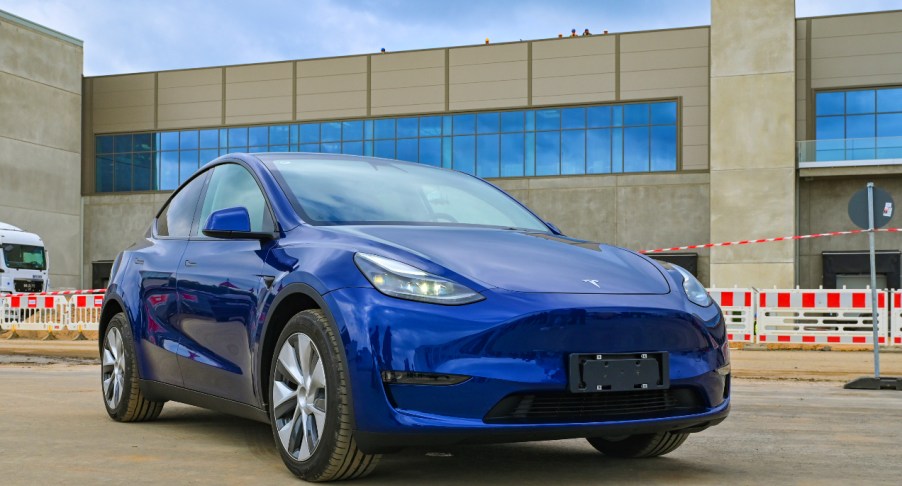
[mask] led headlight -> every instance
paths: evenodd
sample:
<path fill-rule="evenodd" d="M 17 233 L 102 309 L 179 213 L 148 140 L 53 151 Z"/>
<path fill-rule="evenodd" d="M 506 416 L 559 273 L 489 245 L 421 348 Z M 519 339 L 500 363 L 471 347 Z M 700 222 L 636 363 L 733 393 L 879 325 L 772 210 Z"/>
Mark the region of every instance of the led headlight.
<path fill-rule="evenodd" d="M 703 285 L 689 272 L 680 266 L 674 264 L 670 264 L 665 267 L 672 273 L 678 274 L 678 278 L 682 278 L 682 285 L 687 298 L 692 302 L 700 306 L 705 307 L 710 306 L 713 302 Z"/>
<path fill-rule="evenodd" d="M 375 288 L 386 295 L 403 299 L 432 303 L 450 305 L 461 305 L 479 301 L 484 299 L 484 297 L 465 286 L 439 276 L 431 274 L 402 262 L 375 255 L 363 253 L 356 253 L 354 259 L 356 264 L 360 270 Z"/>

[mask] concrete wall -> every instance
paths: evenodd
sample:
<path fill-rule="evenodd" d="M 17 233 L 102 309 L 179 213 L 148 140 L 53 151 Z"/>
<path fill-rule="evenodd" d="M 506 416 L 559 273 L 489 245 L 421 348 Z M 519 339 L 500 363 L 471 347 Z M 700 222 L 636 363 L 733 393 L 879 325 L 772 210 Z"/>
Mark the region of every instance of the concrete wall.
<path fill-rule="evenodd" d="M 38 234 L 43 238 L 51 260 L 50 272 L 52 288 L 80 287 L 80 247 L 82 239 L 80 191 L 82 94 L 81 81 L 83 52 L 81 42 L 0 11 L 0 133 L 0 220 Z"/>
<path fill-rule="evenodd" d="M 717 122 L 711 125 L 711 241 L 731 241 L 796 233 L 795 99 L 795 21 L 793 0 L 764 0 L 757 2 L 737 2 L 730 0 L 712 0 L 711 52 L 711 118 Z M 795 283 L 795 248 L 787 243 L 717 248 L 711 252 L 711 280 L 721 286 L 792 287 Z"/>

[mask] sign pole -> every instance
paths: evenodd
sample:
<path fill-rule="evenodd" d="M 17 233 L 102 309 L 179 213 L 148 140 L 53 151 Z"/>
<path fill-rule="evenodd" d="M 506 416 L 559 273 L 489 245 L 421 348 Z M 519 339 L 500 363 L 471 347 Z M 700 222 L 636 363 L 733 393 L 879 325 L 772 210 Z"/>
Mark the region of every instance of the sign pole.
<path fill-rule="evenodd" d="M 870 278 L 871 285 L 873 337 L 874 361 L 874 373 L 875 379 L 880 380 L 879 340 L 878 331 L 879 326 L 878 305 L 878 292 L 876 286 L 875 237 L 874 206 L 874 182 L 867 182 L 869 238 Z"/>

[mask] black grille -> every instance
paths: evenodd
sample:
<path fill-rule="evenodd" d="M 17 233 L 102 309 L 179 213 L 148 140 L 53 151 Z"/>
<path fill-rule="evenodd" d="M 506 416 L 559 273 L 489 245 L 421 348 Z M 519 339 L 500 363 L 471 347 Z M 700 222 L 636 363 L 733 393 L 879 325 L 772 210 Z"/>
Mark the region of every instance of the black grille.
<path fill-rule="evenodd" d="M 43 282 L 39 280 L 14 280 L 14 287 L 16 292 L 43 292 Z"/>
<path fill-rule="evenodd" d="M 568 393 L 511 395 L 500 401 L 485 417 L 485 422 L 504 423 L 599 422 L 664 417 L 696 413 L 704 411 L 705 407 L 701 397 L 693 388 L 660 390 L 572 394 Z"/>

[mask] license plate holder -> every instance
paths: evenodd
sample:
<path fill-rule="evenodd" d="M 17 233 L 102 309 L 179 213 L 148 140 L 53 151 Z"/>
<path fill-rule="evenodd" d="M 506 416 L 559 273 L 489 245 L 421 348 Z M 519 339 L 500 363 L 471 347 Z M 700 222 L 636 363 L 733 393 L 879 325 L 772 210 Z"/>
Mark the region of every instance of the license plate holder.
<path fill-rule="evenodd" d="M 650 353 L 603 353 L 591 354 L 587 353 L 571 354 L 569 358 L 569 390 L 574 393 L 588 393 L 657 390 L 669 388 L 669 355 L 665 352 L 652 352 Z"/>

